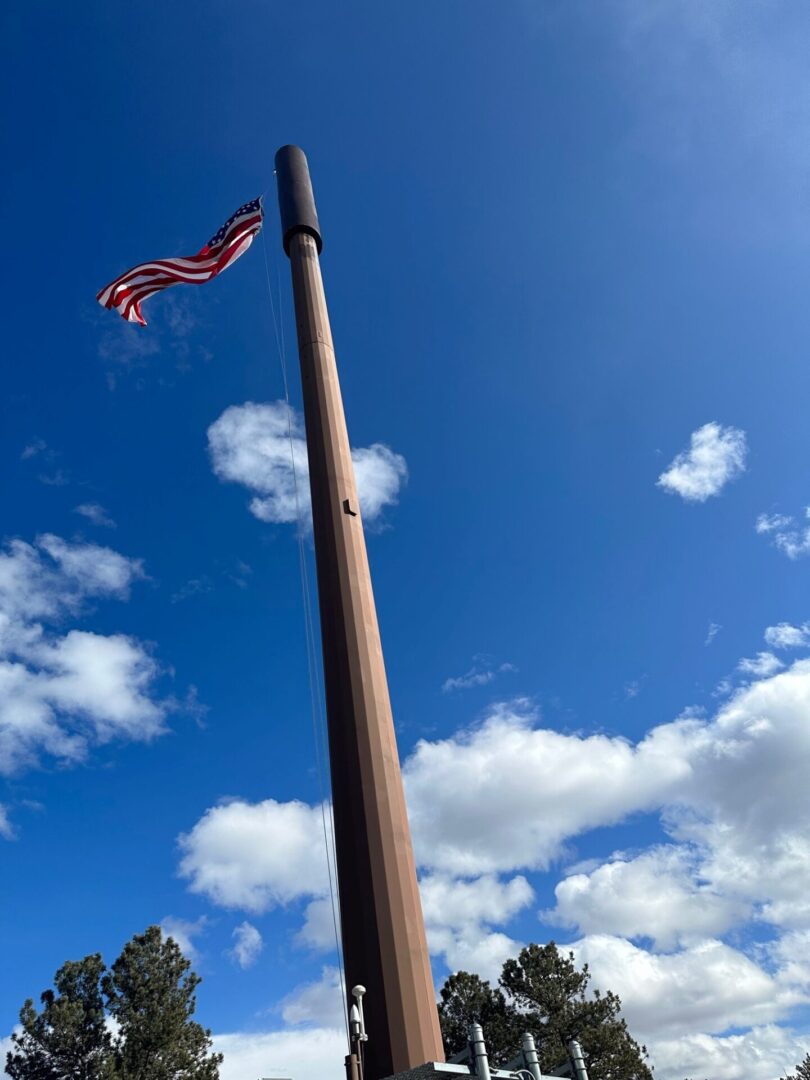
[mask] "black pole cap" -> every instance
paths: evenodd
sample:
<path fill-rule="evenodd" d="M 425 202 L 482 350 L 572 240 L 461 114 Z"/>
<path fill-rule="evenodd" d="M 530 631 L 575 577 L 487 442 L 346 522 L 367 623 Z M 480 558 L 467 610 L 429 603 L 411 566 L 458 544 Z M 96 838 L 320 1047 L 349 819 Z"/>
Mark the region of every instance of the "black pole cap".
<path fill-rule="evenodd" d="M 285 145 L 278 150 L 275 156 L 275 164 L 284 251 L 289 255 L 291 237 L 297 233 L 304 232 L 312 236 L 315 240 L 319 254 L 322 249 L 322 240 L 306 156 L 299 146 Z"/>

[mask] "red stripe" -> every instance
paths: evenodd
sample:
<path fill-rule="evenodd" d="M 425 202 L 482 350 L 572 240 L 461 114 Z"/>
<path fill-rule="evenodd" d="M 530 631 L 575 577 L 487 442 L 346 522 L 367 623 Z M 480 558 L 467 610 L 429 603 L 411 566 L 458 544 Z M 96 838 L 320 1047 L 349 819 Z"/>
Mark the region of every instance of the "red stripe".
<path fill-rule="evenodd" d="M 228 238 L 205 256 L 200 253 L 196 256 L 190 257 L 186 261 L 194 260 L 199 264 L 193 268 L 179 266 L 173 259 L 157 259 L 134 266 L 100 290 L 97 296 L 98 300 L 109 289 L 116 290 L 131 277 L 147 274 L 158 274 L 163 270 L 182 278 L 188 283 L 203 283 L 211 278 L 196 278 L 188 276 L 194 273 L 207 273 L 211 271 L 218 272 L 219 261 L 225 248 L 235 240 L 244 239 L 244 234 L 252 230 L 249 222 L 260 224 L 261 219 L 254 217 L 246 221 L 242 222 L 235 234 L 233 229 L 229 231 Z"/>
<path fill-rule="evenodd" d="M 109 303 L 109 308 L 119 309 L 133 298 L 137 298 L 142 294 L 150 294 L 183 282 L 173 277 L 165 277 L 161 279 L 145 282 L 121 290 Z"/>
<path fill-rule="evenodd" d="M 192 278 L 185 274 L 163 268 L 159 269 L 143 270 L 136 274 L 132 274 L 133 282 L 123 281 L 113 287 L 110 296 L 111 301 L 124 294 L 127 289 L 136 288 L 149 283 L 144 281 L 135 282 L 134 278 L 142 278 L 159 279 L 164 278 L 168 281 L 180 281 L 188 285 L 204 285 L 206 281 L 210 281 L 216 267 L 215 263 L 205 271 L 205 276 L 196 276 Z"/>
<path fill-rule="evenodd" d="M 212 247 L 206 246 L 193 256 L 153 260 L 133 266 L 99 291 L 96 298 L 100 301 L 105 292 L 109 294 L 104 306 L 108 309 L 115 309 L 127 321 L 133 313 L 140 324 L 146 325 L 140 305 L 150 296 L 176 284 L 203 284 L 219 274 L 238 256 L 261 229 L 263 217 L 261 210 L 247 213 L 234 219 L 222 240 Z M 146 279 L 137 283 L 127 284 L 137 276 Z"/>
<path fill-rule="evenodd" d="M 120 305 L 116 305 L 116 308 L 123 317 L 128 319 L 130 311 L 134 308 L 143 325 L 147 324 L 141 313 L 140 304 L 150 296 L 167 288 L 180 283 L 176 282 L 168 282 L 163 284 L 142 289 L 133 294 L 131 298 L 126 302 Z"/>
<path fill-rule="evenodd" d="M 111 297 L 107 305 L 109 309 L 116 308 L 126 319 L 134 306 L 138 314 L 140 311 L 140 303 L 148 297 L 164 289 L 180 283 L 187 283 L 175 275 L 164 275 L 161 279 L 145 282 L 120 290 Z M 236 240 L 229 249 L 221 254 L 217 263 L 205 280 L 209 281 L 228 266 L 233 259 L 238 249 L 248 236 L 240 236 Z M 201 281 L 195 283 L 205 283 Z"/>
<path fill-rule="evenodd" d="M 204 278 L 188 278 L 181 273 L 175 271 L 168 273 L 161 269 L 151 268 L 147 270 L 142 270 L 138 276 L 147 276 L 154 279 L 146 282 L 140 282 L 127 286 L 124 281 L 118 286 L 114 287 L 107 304 L 108 308 L 118 307 L 132 295 L 137 293 L 144 289 L 150 289 L 154 291 L 179 283 L 202 284 L 210 280 L 224 269 L 230 262 L 236 249 L 245 240 L 247 236 L 236 237 L 233 244 L 225 251 L 220 254 L 217 260 L 211 262 Z"/>
<path fill-rule="evenodd" d="M 166 259 L 162 260 L 154 260 L 137 265 L 121 275 L 100 291 L 99 296 L 109 289 L 115 290 L 130 279 L 145 274 L 153 274 L 170 273 L 174 275 L 186 275 L 191 283 L 199 278 L 190 276 L 208 272 L 209 268 L 215 264 L 216 260 L 210 259 L 194 268 L 185 268 L 179 266 L 171 260 Z"/>
<path fill-rule="evenodd" d="M 154 269 L 154 267 L 168 270 L 179 275 L 202 271 L 207 272 L 211 266 L 216 266 L 222 252 L 231 242 L 236 234 L 248 229 L 254 225 L 261 226 L 262 214 L 253 214 L 235 221 L 224 238 L 213 248 L 205 247 L 194 256 L 180 257 L 186 262 L 193 262 L 197 264 L 194 268 L 178 266 L 177 262 L 171 258 L 150 260 L 132 267 L 100 290 L 96 298 L 100 300 L 101 295 L 110 288 L 114 289 L 125 282 L 129 277 L 147 273 L 159 273 L 161 269 Z M 187 283 L 203 283 L 211 278 L 201 279 L 190 278 Z"/>

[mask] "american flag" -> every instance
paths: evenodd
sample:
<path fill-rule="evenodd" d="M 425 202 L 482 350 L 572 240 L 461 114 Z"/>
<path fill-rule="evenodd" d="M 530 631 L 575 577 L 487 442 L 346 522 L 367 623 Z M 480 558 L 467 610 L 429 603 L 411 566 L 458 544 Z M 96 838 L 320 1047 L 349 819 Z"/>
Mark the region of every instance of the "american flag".
<path fill-rule="evenodd" d="M 197 254 L 184 258 L 159 259 L 137 265 L 115 279 L 97 294 L 98 303 L 109 310 L 115 309 L 126 321 L 146 325 L 141 309 L 142 302 L 151 295 L 173 285 L 184 283 L 199 284 L 209 281 L 227 267 L 246 251 L 261 228 L 263 216 L 261 197 L 245 204 L 236 211 Z"/>

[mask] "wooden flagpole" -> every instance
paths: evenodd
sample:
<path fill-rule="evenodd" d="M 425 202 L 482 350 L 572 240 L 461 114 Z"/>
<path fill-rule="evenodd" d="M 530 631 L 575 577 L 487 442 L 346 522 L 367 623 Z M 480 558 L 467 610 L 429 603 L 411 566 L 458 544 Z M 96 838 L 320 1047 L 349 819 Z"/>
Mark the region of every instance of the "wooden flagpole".
<path fill-rule="evenodd" d="M 365 1019 L 368 1040 L 364 1045 L 364 1080 L 378 1080 L 428 1062 L 443 1060 L 442 1044 L 373 591 L 319 259 L 322 241 L 305 154 L 296 146 L 285 146 L 275 155 L 284 246 L 291 263 L 306 426 L 322 640 L 344 958 L 348 988 L 360 983 L 366 988 Z"/>

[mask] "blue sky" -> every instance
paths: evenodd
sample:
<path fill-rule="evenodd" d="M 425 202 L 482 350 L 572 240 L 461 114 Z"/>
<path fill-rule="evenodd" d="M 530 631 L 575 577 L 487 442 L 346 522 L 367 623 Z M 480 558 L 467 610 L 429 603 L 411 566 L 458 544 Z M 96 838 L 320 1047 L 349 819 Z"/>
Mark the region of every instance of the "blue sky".
<path fill-rule="evenodd" d="M 202 2 L 193 5 L 27 4 L 3 10 L 0 78 L 6 103 L 3 235 L 15 269 L 4 290 L 6 358 L 0 439 L 4 556 L 0 564 L 0 855 L 2 871 L 0 1034 L 11 1033 L 22 998 L 40 993 L 61 961 L 100 949 L 110 961 L 130 935 L 157 921 L 191 943 L 203 982 L 198 1010 L 227 1052 L 223 1080 L 252 1075 L 336 1076 L 342 1057 L 324 906 L 324 867 L 296 537 L 278 402 L 284 397 L 260 241 L 219 280 L 149 300 L 146 329 L 128 327 L 93 301 L 103 283 L 139 260 L 195 251 L 240 203 L 267 189 L 266 253 L 284 316 L 293 405 L 300 401 L 287 276 L 275 214 L 272 163 L 277 146 L 296 141 L 309 154 L 325 241 L 323 263 L 352 443 L 358 447 L 369 547 L 438 982 L 455 966 L 496 973 L 500 960 L 529 939 L 571 942 L 602 984 L 617 990 L 662 1079 L 775 1080 L 810 1048 L 810 935 L 807 764 L 810 747 L 807 421 L 810 241 L 808 158 L 810 12 L 800 3 L 655 0 L 423 4 Z"/>

